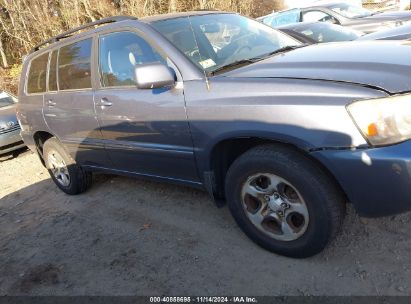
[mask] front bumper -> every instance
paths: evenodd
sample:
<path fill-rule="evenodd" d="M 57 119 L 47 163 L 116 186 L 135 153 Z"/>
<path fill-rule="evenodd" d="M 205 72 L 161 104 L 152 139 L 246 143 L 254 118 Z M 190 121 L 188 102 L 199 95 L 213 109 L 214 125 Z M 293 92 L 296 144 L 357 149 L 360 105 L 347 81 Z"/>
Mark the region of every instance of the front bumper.
<path fill-rule="evenodd" d="M 8 153 L 21 148 L 25 146 L 25 145 L 20 135 L 20 129 L 18 129 L 2 134 L 0 134 L 0 155 L 3 154 Z"/>
<path fill-rule="evenodd" d="M 411 210 L 411 140 L 399 144 L 385 147 L 353 150 L 325 150 L 313 152 L 311 154 L 322 163 L 330 170 L 345 192 L 349 200 L 354 206 L 359 214 L 363 216 L 373 217 L 389 215 L 395 214 Z"/>

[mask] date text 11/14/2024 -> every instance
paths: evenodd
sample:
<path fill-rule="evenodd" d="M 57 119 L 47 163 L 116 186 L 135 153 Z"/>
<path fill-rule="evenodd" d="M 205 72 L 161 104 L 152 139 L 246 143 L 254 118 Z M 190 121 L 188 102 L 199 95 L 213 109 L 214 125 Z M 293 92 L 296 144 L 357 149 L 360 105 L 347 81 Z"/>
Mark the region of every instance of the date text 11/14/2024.
<path fill-rule="evenodd" d="M 186 297 L 182 297 L 174 296 L 170 297 L 164 296 L 159 297 L 150 297 L 150 303 L 258 303 L 257 299 L 254 297 L 235 296 L 231 297 L 217 296 L 216 297 L 210 296 Z"/>

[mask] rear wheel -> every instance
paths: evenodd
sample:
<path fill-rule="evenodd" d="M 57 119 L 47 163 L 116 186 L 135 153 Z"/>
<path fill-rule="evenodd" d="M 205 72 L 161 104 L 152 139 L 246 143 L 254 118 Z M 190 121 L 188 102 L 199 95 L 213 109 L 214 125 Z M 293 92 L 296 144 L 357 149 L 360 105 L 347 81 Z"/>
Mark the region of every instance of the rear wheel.
<path fill-rule="evenodd" d="M 268 145 L 255 148 L 240 156 L 231 166 L 226 176 L 226 195 L 231 213 L 240 227 L 254 242 L 271 251 L 286 256 L 301 258 L 311 256 L 321 251 L 336 234 L 341 225 L 345 211 L 344 197 L 339 189 L 324 171 L 310 159 L 296 150 L 280 145 Z"/>
<path fill-rule="evenodd" d="M 43 150 L 43 157 L 48 171 L 55 184 L 64 192 L 71 195 L 79 194 L 87 190 L 91 186 L 92 178 L 91 172 L 84 170 L 81 166 L 77 165 L 67 152 L 64 149 L 56 138 L 50 138 L 44 143 Z"/>

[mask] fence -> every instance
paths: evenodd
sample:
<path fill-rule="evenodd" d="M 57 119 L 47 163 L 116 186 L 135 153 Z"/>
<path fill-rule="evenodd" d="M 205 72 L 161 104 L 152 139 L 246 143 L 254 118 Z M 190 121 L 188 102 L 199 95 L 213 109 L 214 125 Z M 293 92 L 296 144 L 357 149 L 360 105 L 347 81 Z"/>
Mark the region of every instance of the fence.
<path fill-rule="evenodd" d="M 363 7 L 370 10 L 375 11 L 382 11 L 399 10 L 403 10 L 408 9 L 409 11 L 411 2 L 410 0 L 365 0 L 367 1 L 363 1 Z"/>

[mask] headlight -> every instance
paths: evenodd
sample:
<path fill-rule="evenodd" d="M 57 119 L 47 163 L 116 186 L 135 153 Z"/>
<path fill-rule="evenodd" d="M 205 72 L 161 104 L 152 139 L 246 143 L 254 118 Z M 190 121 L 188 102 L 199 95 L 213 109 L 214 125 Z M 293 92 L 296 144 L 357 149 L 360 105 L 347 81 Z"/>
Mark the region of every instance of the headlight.
<path fill-rule="evenodd" d="M 411 94 L 406 95 L 401 95 L 385 98 L 356 101 L 347 106 L 347 109 L 352 118 L 362 134 L 372 145 L 384 145 L 397 143 L 411 138 Z"/>

